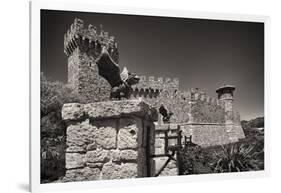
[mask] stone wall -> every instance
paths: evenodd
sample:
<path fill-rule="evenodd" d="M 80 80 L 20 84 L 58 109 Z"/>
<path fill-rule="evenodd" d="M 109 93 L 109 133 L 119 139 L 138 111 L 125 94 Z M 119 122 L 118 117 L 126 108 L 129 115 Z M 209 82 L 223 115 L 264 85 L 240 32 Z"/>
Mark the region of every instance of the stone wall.
<path fill-rule="evenodd" d="M 191 102 L 191 110 L 192 122 L 199 123 L 224 123 L 225 121 L 225 110 L 221 106 L 216 104 L 210 103 L 204 100 L 195 100 Z"/>
<path fill-rule="evenodd" d="M 192 136 L 192 142 L 203 147 L 207 147 L 211 146 L 222 145 L 231 143 L 238 142 L 239 139 L 241 139 L 245 138 L 245 136 L 242 128 L 241 125 L 234 124 L 204 123 L 188 123 L 184 124 L 180 124 L 180 130 L 182 130 L 183 137 L 184 136 L 188 136 L 186 137 Z"/>
<path fill-rule="evenodd" d="M 188 124 L 184 124 L 180 126 L 181 131 L 182 129 L 182 134 L 187 137 L 192 136 L 192 142 L 203 147 L 213 146 L 227 144 L 233 142 L 230 138 L 229 134 L 228 133 L 227 128 L 225 124 L 213 124 L 209 123 L 203 124 L 190 123 Z"/>
<path fill-rule="evenodd" d="M 241 123 L 237 124 L 234 124 L 233 127 L 234 127 L 233 130 L 235 130 L 236 135 L 238 139 L 244 139 L 245 137 L 244 131 L 242 127 Z"/>
<path fill-rule="evenodd" d="M 156 79 L 155 78 L 154 76 L 150 76 L 148 77 L 144 76 L 140 76 L 140 80 L 139 83 L 133 86 L 134 91 L 138 91 L 137 92 L 136 94 L 139 96 L 143 94 L 145 94 L 149 92 L 155 92 L 164 90 L 168 90 L 173 92 L 179 90 L 179 79 L 177 78 L 172 78 L 174 79 L 168 78 L 163 79 L 165 78 L 160 77 Z"/>
<path fill-rule="evenodd" d="M 63 179 L 63 182 L 76 181 L 114 179 L 131 178 L 153 176 L 154 168 L 152 159 L 147 155 L 154 154 L 154 142 L 155 128 L 153 122 L 157 120 L 157 114 L 156 110 L 151 108 L 141 100 L 125 100 L 121 101 L 99 102 L 87 104 L 70 103 L 63 106 L 62 113 L 62 117 L 67 124 L 66 137 L 66 173 Z"/>
<path fill-rule="evenodd" d="M 105 79 L 99 75 L 98 67 L 94 60 L 79 48 L 76 48 L 68 58 L 68 83 L 72 86 L 75 91 L 85 98 L 86 101 L 91 102 L 102 101 L 109 100 L 110 91 L 111 87 Z"/>
<path fill-rule="evenodd" d="M 178 91 L 176 92 L 172 92 L 168 90 L 163 90 L 155 96 L 147 94 L 140 95 L 145 101 L 153 106 L 158 109 L 162 103 L 167 110 L 174 113 L 170 120 L 172 124 L 173 123 L 179 123 L 177 124 L 190 122 L 201 123 L 225 123 L 225 111 L 223 107 L 219 103 L 217 99 L 206 96 L 206 94 L 200 90 L 196 89 L 191 89 L 190 91 L 184 92 Z M 139 97 L 133 91 L 132 99 Z"/>

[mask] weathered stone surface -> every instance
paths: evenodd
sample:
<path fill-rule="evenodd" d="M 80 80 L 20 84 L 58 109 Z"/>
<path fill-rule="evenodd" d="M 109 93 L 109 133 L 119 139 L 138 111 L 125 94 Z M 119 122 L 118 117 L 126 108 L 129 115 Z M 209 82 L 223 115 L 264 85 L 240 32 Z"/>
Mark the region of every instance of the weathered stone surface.
<path fill-rule="evenodd" d="M 84 152 L 88 149 L 87 148 L 89 149 L 89 144 L 92 148 L 94 144 L 95 144 L 93 140 L 94 140 L 95 133 L 97 129 L 96 127 L 90 124 L 88 120 L 86 120 L 80 124 L 73 125 L 69 125 L 67 128 L 67 139 L 66 141 L 67 147 L 66 151 L 69 152 Z"/>
<path fill-rule="evenodd" d="M 101 173 L 99 168 L 94 168 L 84 167 L 86 168 L 79 169 L 67 170 L 65 175 L 62 181 L 64 182 L 77 181 L 87 181 L 98 180 L 100 179 L 100 175 Z"/>
<path fill-rule="evenodd" d="M 110 152 L 109 150 L 105 150 L 97 149 L 99 150 L 89 151 L 87 152 L 85 156 L 85 161 L 88 162 L 94 163 L 97 162 L 105 162 L 110 160 Z"/>
<path fill-rule="evenodd" d="M 184 131 L 183 134 L 185 133 L 189 133 L 191 132 L 187 130 L 192 130 L 192 142 L 203 147 L 218 145 L 226 144 L 231 143 L 228 133 L 226 129 L 226 126 L 222 124 L 222 125 L 202 124 L 200 125 L 185 125 L 185 127 L 181 129 L 185 130 Z"/>
<path fill-rule="evenodd" d="M 131 149 L 136 148 L 138 147 L 138 140 L 137 136 L 138 132 L 137 121 L 133 119 L 123 119 L 121 120 L 120 121 L 120 129 L 118 133 L 118 135 L 117 144 L 119 149 Z M 142 144 L 140 143 L 139 143 L 140 146 Z"/>
<path fill-rule="evenodd" d="M 141 100 L 124 100 L 120 101 L 114 101 L 102 102 L 86 104 L 84 108 L 86 112 L 90 118 L 97 118 L 114 117 L 118 117 L 122 114 L 123 115 L 129 114 L 130 115 L 136 115 L 143 116 L 147 114 L 150 109 L 150 107 Z"/>
<path fill-rule="evenodd" d="M 85 115 L 84 112 L 83 105 L 78 103 L 66 103 L 68 104 L 64 104 L 62 108 L 62 116 L 63 120 L 76 120 L 80 119 Z"/>
<path fill-rule="evenodd" d="M 238 139 L 242 139 L 245 138 L 245 135 L 242 127 L 240 123 L 239 125 L 234 125 L 234 129 L 236 133 Z"/>
<path fill-rule="evenodd" d="M 121 160 L 131 161 L 135 161 L 137 158 L 137 151 L 133 150 L 123 150 L 120 152 L 120 156 Z"/>
<path fill-rule="evenodd" d="M 95 123 L 93 123 L 99 127 L 96 131 L 95 135 L 94 140 L 96 143 L 97 147 L 105 149 L 111 149 L 116 148 L 116 138 L 117 132 L 116 128 L 117 128 L 115 120 L 106 120 L 106 121 Z"/>
<path fill-rule="evenodd" d="M 68 56 L 68 84 L 72 87 L 75 92 L 80 94 L 84 101 L 92 102 L 105 100 L 109 100 L 110 86 L 108 82 L 102 77 L 99 74 L 98 66 L 97 66 L 93 57 L 89 56 L 89 53 L 93 53 L 93 50 L 89 51 L 88 48 L 86 52 L 85 47 L 87 46 L 79 45 L 80 41 L 75 41 L 79 46 L 71 52 L 73 53 Z"/>
<path fill-rule="evenodd" d="M 62 109 L 63 119 L 66 120 L 78 120 L 84 117 L 88 117 L 91 119 L 98 119 L 112 117 L 118 117 L 126 115 L 133 116 L 147 117 L 149 119 L 153 121 L 157 121 L 158 117 L 157 111 L 141 100 L 122 100 L 120 101 L 108 101 L 100 102 L 85 104 L 73 103 L 65 104 Z"/>
<path fill-rule="evenodd" d="M 119 162 L 121 158 L 120 150 L 111 150 L 110 153 L 111 160 L 114 162 Z"/>
<path fill-rule="evenodd" d="M 84 166 L 85 162 L 84 164 L 84 156 L 85 156 L 84 154 L 76 153 L 67 153 L 65 154 L 66 158 L 65 157 L 66 161 L 66 169 L 80 168 Z"/>
<path fill-rule="evenodd" d="M 70 112 L 72 107 L 79 113 L 82 107 L 84 113 L 79 116 L 75 116 L 70 114 L 66 116 L 68 121 L 67 136 L 67 154 L 66 163 L 67 167 L 66 174 L 64 181 L 78 181 L 104 179 L 111 179 L 132 178 L 140 176 L 146 177 L 147 173 L 146 157 L 147 135 L 147 131 L 150 127 L 150 135 L 154 134 L 154 126 L 149 114 L 151 110 L 149 106 L 138 100 L 134 101 L 115 101 L 119 105 L 114 105 L 112 101 L 107 104 L 107 102 L 100 102 L 106 106 L 95 104 L 96 107 L 101 109 L 96 111 L 91 104 L 82 106 L 70 105 Z M 153 149 L 152 154 L 154 153 L 154 137 L 151 135 L 149 147 Z M 94 114 L 100 111 L 105 111 L 104 118 Z M 77 109 L 79 106 L 79 112 Z M 108 109 L 105 108 L 107 105 Z"/>
<path fill-rule="evenodd" d="M 228 133 L 228 137 L 231 143 L 237 142 L 238 140 L 238 136 L 235 130 L 235 128 L 233 124 L 227 124 L 226 127 L 226 132 Z"/>
<path fill-rule="evenodd" d="M 96 142 L 94 142 L 92 143 L 88 145 L 87 144 L 86 150 L 89 151 L 97 149 L 97 147 L 98 147 Z"/>
<path fill-rule="evenodd" d="M 93 26 L 86 28 L 84 28 L 83 21 L 79 19 L 75 19 L 69 30 L 67 32 L 64 37 L 64 51 L 68 58 L 68 84 L 72 85 L 75 91 L 85 98 L 89 101 L 100 101 L 109 100 L 110 84 L 105 79 L 100 76 L 100 70 L 97 65 L 96 62 L 97 57 L 101 54 L 101 49 L 98 48 L 98 46 L 93 46 L 94 42 L 102 46 L 100 47 L 106 46 L 110 52 L 111 57 L 117 64 L 119 60 L 118 48 L 116 46 L 116 40 L 106 32 L 104 33 L 108 35 L 98 34 Z"/>
<path fill-rule="evenodd" d="M 157 80 L 154 76 L 145 77 L 147 76 L 140 76 L 140 80 L 138 84 L 134 85 L 133 84 L 133 88 L 138 88 L 139 92 L 142 89 L 147 90 L 165 90 L 179 90 L 179 79 L 175 78 L 174 79 L 168 78 L 167 77 L 164 81 L 164 78 L 159 76 Z M 147 96 L 149 96 L 153 95 L 153 93 L 147 93 Z M 136 94 L 140 95 L 139 93 Z M 151 91 L 147 91 L 149 92 Z"/>
<path fill-rule="evenodd" d="M 102 179 L 120 179 L 129 178 L 133 178 L 137 177 L 137 164 L 133 163 L 127 163 L 119 165 L 111 162 L 109 162 L 104 165 L 102 169 Z"/>
<path fill-rule="evenodd" d="M 88 162 L 87 164 L 86 162 L 86 166 L 90 167 L 91 168 L 102 168 L 102 167 L 104 163 L 92 163 Z"/>

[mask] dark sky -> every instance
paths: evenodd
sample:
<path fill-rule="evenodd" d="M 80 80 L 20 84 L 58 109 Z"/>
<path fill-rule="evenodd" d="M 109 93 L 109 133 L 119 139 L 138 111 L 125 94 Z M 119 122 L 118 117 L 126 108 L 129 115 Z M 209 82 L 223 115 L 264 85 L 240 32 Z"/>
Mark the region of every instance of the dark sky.
<path fill-rule="evenodd" d="M 235 97 L 235 108 L 239 110 L 241 114 L 241 118 L 246 120 L 264 115 L 264 27 L 263 23 L 257 23 L 226 21 L 160 17 L 136 16 L 130 15 L 102 14 L 79 12 L 71 12 L 45 10 L 41 12 L 41 70 L 45 75 L 50 77 L 55 80 L 67 82 L 67 57 L 63 51 L 63 40 L 64 34 L 70 26 L 75 17 L 82 19 L 86 25 L 92 24 L 98 27 L 102 24 L 105 31 L 117 38 L 120 57 L 120 67 L 127 66 L 130 71 L 142 75 L 160 77 L 178 77 L 180 80 L 180 90 L 186 90 L 192 88 L 203 88 L 206 92 L 208 96 L 216 97 L 215 89 L 225 84 L 230 84 L 236 86 Z"/>

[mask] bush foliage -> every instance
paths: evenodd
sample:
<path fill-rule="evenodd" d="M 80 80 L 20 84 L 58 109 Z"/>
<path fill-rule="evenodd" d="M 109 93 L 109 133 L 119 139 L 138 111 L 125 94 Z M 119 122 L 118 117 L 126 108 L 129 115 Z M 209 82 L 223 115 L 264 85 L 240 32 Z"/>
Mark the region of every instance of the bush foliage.
<path fill-rule="evenodd" d="M 251 171 L 264 170 L 264 141 L 263 136 L 253 136 L 240 141 L 239 142 L 222 146 L 219 146 L 204 148 L 194 145 L 190 146 L 186 146 L 180 153 L 181 164 L 180 173 L 184 175 L 197 174 L 215 173 L 232 172 Z"/>
<path fill-rule="evenodd" d="M 47 78 L 41 73 L 41 95 L 40 99 L 41 123 L 40 131 L 41 145 L 41 180 L 43 183 L 53 181 L 64 175 L 65 169 L 65 134 L 66 128 L 65 124 L 62 119 L 61 114 L 61 110 L 64 103 L 77 102 L 83 103 L 84 99 L 74 92 L 72 88 L 65 84 L 61 82 L 56 81 L 52 81 Z"/>

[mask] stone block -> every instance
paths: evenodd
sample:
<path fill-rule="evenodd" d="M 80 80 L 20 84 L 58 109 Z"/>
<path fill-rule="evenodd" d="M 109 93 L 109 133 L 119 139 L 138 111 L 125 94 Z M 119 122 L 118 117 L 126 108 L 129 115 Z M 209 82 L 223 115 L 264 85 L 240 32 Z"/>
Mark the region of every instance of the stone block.
<path fill-rule="evenodd" d="M 63 120 L 76 120 L 80 119 L 85 115 L 84 112 L 83 105 L 78 103 L 66 103 L 68 104 L 64 104 L 62 110 L 62 116 Z"/>
<path fill-rule="evenodd" d="M 121 158 L 120 151 L 121 150 L 111 150 L 110 153 L 111 160 L 114 162 L 119 162 Z"/>
<path fill-rule="evenodd" d="M 101 173 L 99 168 L 94 168 L 84 167 L 86 168 L 79 169 L 67 170 L 65 175 L 62 181 L 65 182 L 82 181 L 87 181 L 98 180 L 100 179 L 100 175 Z"/>
<path fill-rule="evenodd" d="M 137 164 L 133 163 L 129 163 L 121 164 L 121 165 L 110 162 L 109 162 L 105 164 L 102 169 L 102 179 L 120 179 L 133 178 L 137 177 Z"/>
<path fill-rule="evenodd" d="M 116 128 L 117 128 L 115 120 L 107 120 L 105 121 L 97 123 L 99 124 L 95 123 L 94 124 L 98 125 L 99 128 L 96 131 L 94 139 L 98 148 L 108 149 L 112 149 L 116 148 L 116 138 L 117 132 Z"/>
<path fill-rule="evenodd" d="M 66 143 L 67 147 L 66 152 L 85 152 L 89 144 L 94 145 L 93 142 L 95 141 L 93 141 L 97 127 L 93 126 L 89 124 L 88 120 L 85 121 L 80 124 L 72 125 L 71 125 L 67 127 L 67 138 Z"/>
<path fill-rule="evenodd" d="M 68 169 L 79 168 L 84 167 L 84 156 L 85 156 L 84 154 L 76 153 L 66 153 L 65 155 L 66 157 L 65 156 L 66 167 L 65 165 L 66 169 Z"/>
<path fill-rule="evenodd" d="M 141 139 L 141 136 L 138 136 L 139 130 L 142 126 L 140 125 L 140 121 L 138 122 L 134 119 L 124 119 L 120 120 L 120 129 L 118 133 L 117 142 L 118 148 L 121 149 L 133 149 L 138 147 L 138 142 L 138 138 Z M 141 141 L 139 144 L 140 145 L 141 145 Z"/>
<path fill-rule="evenodd" d="M 91 118 L 95 119 L 96 118 L 119 117 L 122 115 L 126 115 L 145 116 L 149 115 L 149 118 L 153 120 L 153 121 L 157 121 L 158 117 L 158 115 L 156 109 L 152 108 L 141 100 L 124 100 L 120 101 L 113 101 L 99 102 L 87 104 L 84 105 L 84 110 L 87 115 Z"/>
<path fill-rule="evenodd" d="M 97 145 L 96 142 L 94 142 L 92 143 L 87 145 L 86 149 L 87 151 L 91 151 L 97 149 Z"/>
<path fill-rule="evenodd" d="M 109 150 L 105 150 L 97 149 L 99 150 L 89 151 L 87 152 L 85 156 L 85 161 L 88 162 L 94 163 L 97 162 L 106 162 L 110 160 L 110 152 Z"/>
<path fill-rule="evenodd" d="M 133 150 L 123 150 L 120 152 L 120 156 L 121 160 L 126 161 L 133 161 L 137 160 L 137 151 Z"/>

